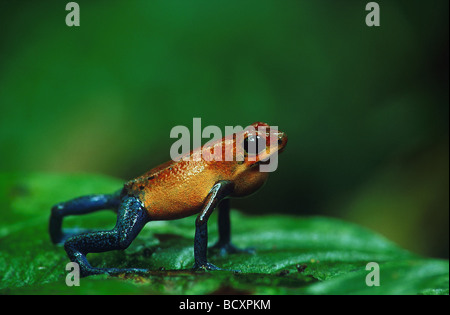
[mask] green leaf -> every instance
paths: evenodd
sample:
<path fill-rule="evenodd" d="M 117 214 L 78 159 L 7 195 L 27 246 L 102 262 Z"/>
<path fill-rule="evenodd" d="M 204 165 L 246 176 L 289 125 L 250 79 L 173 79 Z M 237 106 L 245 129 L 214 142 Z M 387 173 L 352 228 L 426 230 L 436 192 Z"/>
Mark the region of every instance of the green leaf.
<path fill-rule="evenodd" d="M 233 242 L 240 247 L 255 247 L 256 254 L 235 254 L 223 257 L 213 252 L 209 254 L 209 260 L 218 266 L 242 272 L 236 273 L 230 271 L 208 272 L 192 272 L 193 256 L 194 217 L 173 221 L 150 222 L 127 250 L 93 254 L 88 257 L 93 265 L 101 267 L 138 267 L 150 269 L 149 275 L 114 277 L 104 275 L 82 278 L 79 287 L 68 287 L 65 283 L 67 272 L 64 267 L 69 262 L 63 247 L 51 244 L 48 234 L 48 220 L 51 206 L 55 203 L 86 194 L 112 192 L 121 188 L 122 181 L 104 176 L 43 174 L 20 175 L 0 174 L 0 204 L 3 210 L 0 226 L 0 294 L 32 293 L 49 294 L 197 294 L 225 293 L 272 294 L 449 294 L 449 261 L 420 257 L 400 248 L 380 235 L 359 226 L 335 219 L 320 217 L 299 217 L 275 215 L 247 216 L 237 211 L 232 211 Z M 110 211 L 103 211 L 89 215 L 66 218 L 64 227 L 75 227 L 111 229 L 115 222 L 115 214 Z M 380 268 L 380 286 L 366 286 L 366 278 L 370 271 L 366 270 L 367 262 L 377 262 Z M 217 239 L 216 215 L 212 214 L 209 224 L 209 238 L 211 246 Z"/>

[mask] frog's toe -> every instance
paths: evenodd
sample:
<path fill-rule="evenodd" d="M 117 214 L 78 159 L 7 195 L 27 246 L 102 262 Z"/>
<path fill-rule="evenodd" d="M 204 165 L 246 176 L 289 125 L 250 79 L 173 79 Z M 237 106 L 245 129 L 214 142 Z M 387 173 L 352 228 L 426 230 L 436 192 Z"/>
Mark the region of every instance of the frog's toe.
<path fill-rule="evenodd" d="M 88 264 L 83 264 L 81 265 L 80 266 L 80 273 L 82 277 L 90 276 L 95 275 L 106 274 L 110 276 L 116 277 L 132 275 L 144 275 L 150 272 L 149 271 L 148 269 L 132 268 L 95 268 L 91 266 Z"/>
<path fill-rule="evenodd" d="M 108 274 L 111 276 L 133 275 L 144 275 L 149 273 L 150 271 L 149 269 L 135 268 L 126 268 L 122 269 L 116 268 L 108 268 L 103 270 Z"/>
<path fill-rule="evenodd" d="M 218 267 L 211 263 L 207 262 L 203 264 L 195 264 L 193 268 L 194 271 L 208 271 L 221 270 L 225 270 L 223 269 Z"/>

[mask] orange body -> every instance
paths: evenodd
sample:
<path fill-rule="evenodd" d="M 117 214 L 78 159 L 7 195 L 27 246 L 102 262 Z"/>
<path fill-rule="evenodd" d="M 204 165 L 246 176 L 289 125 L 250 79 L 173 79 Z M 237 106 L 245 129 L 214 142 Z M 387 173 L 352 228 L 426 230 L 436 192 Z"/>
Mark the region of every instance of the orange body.
<path fill-rule="evenodd" d="M 153 220 L 168 220 L 186 217 L 200 212 L 211 189 L 218 181 L 230 181 L 235 185 L 231 197 L 241 197 L 249 195 L 258 190 L 265 182 L 269 173 L 260 171 L 259 166 L 272 156 L 282 151 L 287 143 L 287 137 L 284 133 L 270 130 L 268 125 L 263 123 L 254 123 L 239 134 L 233 134 L 194 150 L 177 161 L 169 161 L 128 182 L 124 186 L 124 193 L 138 197 Z M 245 140 L 256 137 L 264 140 L 265 146 L 256 154 L 249 153 L 243 148 Z M 221 158 L 215 158 L 207 155 L 214 152 L 221 152 Z M 230 161 L 230 151 L 233 156 Z M 226 148 L 233 148 L 227 152 Z"/>

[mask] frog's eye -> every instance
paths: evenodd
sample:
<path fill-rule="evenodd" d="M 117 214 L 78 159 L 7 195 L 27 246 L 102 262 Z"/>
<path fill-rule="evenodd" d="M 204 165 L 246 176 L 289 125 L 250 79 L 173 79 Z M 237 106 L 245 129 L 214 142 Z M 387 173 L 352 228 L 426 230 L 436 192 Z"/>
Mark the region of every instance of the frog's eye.
<path fill-rule="evenodd" d="M 245 153 L 251 155 L 256 155 L 262 152 L 266 149 L 266 142 L 265 138 L 256 135 L 250 135 L 244 139 L 243 146 Z"/>

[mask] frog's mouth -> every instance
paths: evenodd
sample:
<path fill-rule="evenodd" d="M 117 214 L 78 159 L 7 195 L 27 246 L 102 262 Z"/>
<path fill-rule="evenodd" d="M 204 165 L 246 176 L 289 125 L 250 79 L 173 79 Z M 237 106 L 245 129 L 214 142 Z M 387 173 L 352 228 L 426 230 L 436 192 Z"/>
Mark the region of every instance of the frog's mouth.
<path fill-rule="evenodd" d="M 261 165 L 269 165 L 270 163 L 270 157 L 269 157 L 264 160 L 260 160 L 254 163 L 251 167 L 253 167 Z"/>

